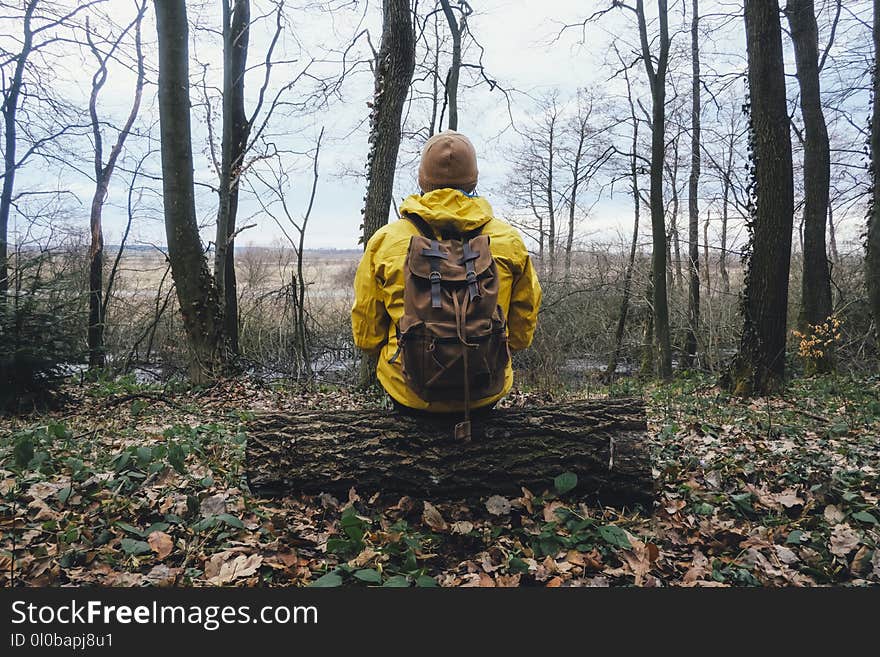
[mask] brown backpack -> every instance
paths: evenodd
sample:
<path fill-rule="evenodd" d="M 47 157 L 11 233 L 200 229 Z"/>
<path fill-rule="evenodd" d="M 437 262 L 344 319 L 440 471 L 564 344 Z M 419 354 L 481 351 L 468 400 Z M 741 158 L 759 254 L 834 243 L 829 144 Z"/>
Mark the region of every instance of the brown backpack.
<path fill-rule="evenodd" d="M 503 311 L 498 304 L 499 280 L 496 264 L 489 247 L 489 237 L 480 234 L 482 228 L 463 234 L 445 234 L 438 240 L 428 223 L 418 215 L 403 215 L 422 233 L 411 238 L 404 268 L 404 314 L 397 328 L 399 347 L 392 363 L 402 354 L 403 376 L 413 392 L 426 402 L 464 401 L 464 421 L 455 427 L 456 438 L 468 440 L 470 436 L 470 400 L 494 396 L 502 391 L 509 360 L 507 325 Z"/>

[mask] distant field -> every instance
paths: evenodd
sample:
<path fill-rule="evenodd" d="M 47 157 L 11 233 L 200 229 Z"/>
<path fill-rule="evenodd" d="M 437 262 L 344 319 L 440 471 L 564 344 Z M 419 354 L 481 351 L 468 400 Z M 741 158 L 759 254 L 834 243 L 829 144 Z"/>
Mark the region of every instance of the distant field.
<path fill-rule="evenodd" d="M 291 250 L 274 248 L 244 247 L 236 250 L 236 275 L 241 295 L 256 296 L 278 290 L 292 283 L 297 269 L 296 257 Z M 351 290 L 355 271 L 361 255 L 360 251 L 340 251 L 316 250 L 306 252 L 304 256 L 304 277 L 307 283 L 309 296 L 313 302 L 318 298 L 347 298 Z M 163 254 L 155 250 L 126 250 L 120 262 L 116 285 L 116 295 L 127 296 L 154 295 L 164 277 L 166 287 L 170 281 L 170 275 L 166 276 L 168 264 Z M 110 263 L 116 255 L 111 250 L 106 258 Z"/>

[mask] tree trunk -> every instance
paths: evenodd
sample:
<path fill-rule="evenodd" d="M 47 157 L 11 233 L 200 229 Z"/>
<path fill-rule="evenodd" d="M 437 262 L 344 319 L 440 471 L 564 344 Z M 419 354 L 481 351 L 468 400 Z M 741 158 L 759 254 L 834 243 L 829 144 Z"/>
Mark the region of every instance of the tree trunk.
<path fill-rule="evenodd" d="M 158 85 L 165 226 L 169 257 L 190 353 L 190 378 L 196 383 L 209 381 L 217 376 L 225 362 L 222 312 L 200 239 L 196 217 L 191 140 L 188 62 L 188 25 L 184 0 L 155 0 L 159 54 L 159 80 Z"/>
<path fill-rule="evenodd" d="M 458 131 L 458 91 L 461 62 L 461 39 L 466 19 L 463 15 L 461 28 L 460 27 L 448 0 L 439 0 L 449 27 L 453 42 L 452 49 L 452 59 L 446 82 L 446 97 L 449 110 L 448 129 Z"/>
<path fill-rule="evenodd" d="M 837 244 L 836 237 L 835 219 L 834 218 L 833 204 L 829 201 L 828 216 L 829 249 L 833 266 L 840 266 L 840 255 Z"/>
<path fill-rule="evenodd" d="M 374 233 L 387 223 L 392 199 L 396 165 L 401 138 L 401 118 L 415 67 L 415 38 L 408 0 L 385 0 L 383 4 L 383 30 L 380 48 L 375 66 L 375 85 L 369 142 L 370 146 L 367 167 L 367 179 L 368 183 L 363 220 L 363 243 L 365 247 Z M 362 359 L 359 374 L 360 383 L 364 388 L 375 383 L 376 359 L 365 355 Z"/>
<path fill-rule="evenodd" d="M 629 258 L 625 272 L 623 292 L 615 335 L 614 348 L 605 373 L 605 378 L 609 380 L 616 370 L 622 349 L 623 341 L 629 308 L 633 275 L 638 245 L 639 226 L 641 211 L 641 200 L 638 177 L 638 162 L 637 158 L 639 131 L 639 121 L 635 112 L 629 76 L 626 72 L 627 91 L 633 124 L 632 143 L 632 152 L 630 156 L 630 177 L 633 200 L 634 217 L 632 238 Z"/>
<path fill-rule="evenodd" d="M 668 255 L 667 260 L 668 282 L 669 289 L 676 290 L 682 283 L 682 279 L 680 237 L 678 224 L 680 205 L 678 184 L 679 172 L 679 135 L 671 140 L 672 154 L 672 167 L 667 164 L 666 169 L 671 190 L 670 200 L 671 210 L 669 217 L 666 246 Z"/>
<path fill-rule="evenodd" d="M 387 223 L 392 198 L 396 164 L 401 137 L 401 118 L 414 70 L 414 36 L 408 0 L 385 0 L 383 7 L 383 34 L 375 70 L 375 93 L 371 118 L 370 145 L 367 168 L 368 187 L 364 212 L 363 241 L 365 245 L 376 231 Z"/>
<path fill-rule="evenodd" d="M 582 174 L 582 161 L 584 157 L 584 151 L 586 144 L 588 126 L 586 117 L 579 113 L 577 120 L 577 143 L 571 168 L 572 172 L 572 181 L 569 201 L 568 228 L 565 250 L 565 275 L 566 281 L 570 281 L 571 273 L 577 203 Z"/>
<path fill-rule="evenodd" d="M 650 308 L 645 319 L 643 335 L 643 341 L 641 359 L 639 370 L 639 377 L 643 379 L 648 379 L 653 378 L 656 374 L 656 362 L 657 364 L 654 324 L 655 313 Z M 653 270 L 649 274 L 645 298 L 649 300 L 653 300 Z"/>
<path fill-rule="evenodd" d="M 263 495 L 313 493 L 346 494 L 353 485 L 362 493 L 381 492 L 434 498 L 468 498 L 493 494 L 519 495 L 523 485 L 537 494 L 553 486 L 553 478 L 567 471 L 577 475 L 577 493 L 609 504 L 652 506 L 653 488 L 643 400 L 614 399 L 566 405 L 492 411 L 488 417 L 475 421 L 473 441 L 463 442 L 452 439 L 452 424 L 436 418 L 414 418 L 381 411 L 335 411 L 304 414 L 260 414 L 247 425 L 247 476 L 252 491 Z"/>
<path fill-rule="evenodd" d="M 874 53 L 873 88 L 873 101 L 870 144 L 871 157 L 872 195 L 868 224 L 866 247 L 866 279 L 878 348 L 880 348 L 880 71 L 878 67 L 880 63 L 880 0 L 874 0 L 873 7 L 874 11 L 873 15 L 874 25 L 873 31 Z"/>
<path fill-rule="evenodd" d="M 794 206 L 793 202 L 792 155 L 787 108 L 779 9 L 777 0 L 746 0 L 745 8 L 751 111 L 751 126 L 756 194 L 752 220 L 751 253 L 748 260 L 743 303 L 744 325 L 739 352 L 730 371 L 728 385 L 735 394 L 766 394 L 780 387 L 784 381 L 788 296 Z"/>
<path fill-rule="evenodd" d="M 250 124 L 245 113 L 244 96 L 244 79 L 246 70 L 249 40 L 250 0 L 222 0 L 223 10 L 223 123 L 221 153 L 221 168 L 218 190 L 219 200 L 215 244 L 214 280 L 224 319 L 224 330 L 228 348 L 231 353 L 238 353 L 238 302 L 235 272 L 234 247 L 241 170 L 248 146 Z"/>
<path fill-rule="evenodd" d="M 720 275 L 722 280 L 722 290 L 725 295 L 730 294 L 730 282 L 729 273 L 727 267 L 727 237 L 729 216 L 731 185 L 727 176 L 725 176 L 722 186 L 723 188 L 721 234 L 720 238 L 721 242 L 719 260 Z M 729 156 L 728 169 L 728 175 L 732 171 L 733 157 L 733 146 L 731 143 L 731 151 Z"/>
<path fill-rule="evenodd" d="M 689 263 L 688 326 L 685 349 L 685 362 L 687 367 L 693 367 L 697 358 L 698 343 L 697 338 L 700 319 L 700 276 L 699 253 L 699 201 L 698 197 L 701 168 L 701 82 L 699 36 L 699 17 L 698 0 L 693 0 L 691 33 L 692 45 L 692 93 L 691 170 L 689 180 Z"/>
<path fill-rule="evenodd" d="M 666 273 L 667 256 L 663 193 L 663 178 L 665 155 L 665 130 L 666 76 L 670 47 L 667 0 L 658 0 L 660 31 L 660 48 L 655 69 L 650 49 L 643 0 L 637 0 L 636 6 L 639 28 L 643 63 L 646 67 L 652 95 L 652 137 L 650 183 L 650 201 L 652 225 L 653 323 L 653 332 L 659 356 L 659 375 L 667 381 L 672 375 L 672 360 Z"/>
<path fill-rule="evenodd" d="M 824 324 L 832 313 L 831 279 L 826 248 L 826 232 L 830 184 L 830 149 L 828 131 L 822 107 L 819 64 L 818 29 L 813 0 L 789 0 L 786 9 L 796 56 L 797 75 L 800 88 L 800 102 L 805 131 L 804 158 L 804 220 L 802 295 L 801 310 L 799 318 L 800 330 L 808 335 L 811 331 L 810 327 Z M 809 360 L 811 372 L 829 372 L 833 366 L 832 344 L 823 349 L 824 357 Z"/>
<path fill-rule="evenodd" d="M 17 57 L 14 71 L 11 80 L 4 82 L 2 112 L 4 123 L 4 175 L 2 189 L 0 193 L 0 304 L 4 304 L 8 288 L 8 228 L 11 209 L 16 170 L 17 124 L 16 119 L 19 98 L 23 82 L 23 76 L 27 61 L 33 46 L 33 33 L 31 29 L 31 22 L 38 0 L 30 0 L 25 6 L 22 47 Z"/>
<path fill-rule="evenodd" d="M 548 233 L 547 237 L 548 243 L 549 269 L 550 280 L 554 279 L 556 264 L 556 225 L 554 191 L 555 144 L 556 126 L 558 115 L 554 101 L 553 115 L 550 127 L 547 156 L 548 162 L 545 193 L 545 197 L 548 220 Z"/>
<path fill-rule="evenodd" d="M 145 79 L 144 63 L 141 45 L 141 22 L 146 9 L 146 0 L 142 1 L 134 23 L 137 70 L 137 77 L 133 102 L 125 124 L 121 130 L 105 164 L 103 160 L 103 139 L 97 109 L 98 96 L 107 79 L 107 62 L 110 56 L 101 53 L 93 44 L 90 37 L 88 41 L 99 62 L 99 69 L 93 78 L 89 107 L 94 143 L 95 188 L 90 209 L 89 295 L 88 331 L 89 369 L 103 368 L 105 364 L 104 340 L 105 320 L 108 299 L 104 294 L 103 270 L 104 264 L 103 209 L 116 164 L 139 111 Z M 111 293 L 108 284 L 107 297 Z M 124 245 L 120 243 L 120 253 Z"/>

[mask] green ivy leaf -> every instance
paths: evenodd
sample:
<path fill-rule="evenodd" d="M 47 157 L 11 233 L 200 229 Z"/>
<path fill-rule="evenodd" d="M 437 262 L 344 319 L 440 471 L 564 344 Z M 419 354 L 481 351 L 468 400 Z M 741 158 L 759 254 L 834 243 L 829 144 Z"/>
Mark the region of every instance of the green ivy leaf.
<path fill-rule="evenodd" d="M 509 560 L 508 567 L 512 573 L 526 573 L 530 570 L 528 564 L 521 559 L 514 557 Z"/>
<path fill-rule="evenodd" d="M 152 550 L 149 544 L 146 542 L 128 538 L 123 538 L 121 541 L 121 546 L 124 552 L 131 555 L 137 555 L 150 553 Z"/>
<path fill-rule="evenodd" d="M 343 581 L 340 575 L 336 574 L 335 572 L 331 572 L 320 577 L 309 585 L 309 587 L 320 588 L 327 588 L 338 587 L 342 585 Z"/>
<path fill-rule="evenodd" d="M 364 582 L 376 584 L 381 583 L 381 573 L 374 569 L 362 569 L 354 572 L 354 577 Z"/>
<path fill-rule="evenodd" d="M 229 526 L 240 529 L 245 529 L 243 522 L 238 518 L 228 513 L 218 514 L 220 515 L 215 516 L 217 520 L 222 522 Z"/>
<path fill-rule="evenodd" d="M 788 536 L 785 542 L 786 544 L 790 544 L 799 545 L 802 543 L 804 534 L 803 530 L 793 530 Z"/>
<path fill-rule="evenodd" d="M 145 446 L 141 446 L 136 448 L 135 455 L 137 459 L 139 467 L 146 467 L 152 460 L 152 448 Z"/>
<path fill-rule="evenodd" d="M 34 456 L 34 443 L 32 434 L 29 433 L 18 436 L 15 440 L 13 450 L 14 461 L 17 467 L 21 469 L 26 468 Z"/>
<path fill-rule="evenodd" d="M 558 494 L 562 495 L 574 489 L 577 485 L 578 479 L 576 473 L 567 472 L 559 475 L 554 479 L 554 488 Z"/>
<path fill-rule="evenodd" d="M 613 525 L 600 526 L 598 530 L 601 538 L 606 542 L 610 544 L 621 548 L 628 549 L 633 548 L 626 534 L 621 528 Z"/>
<path fill-rule="evenodd" d="M 124 522 L 119 521 L 115 522 L 116 526 L 128 533 L 133 534 L 140 537 L 146 537 L 147 535 L 144 531 L 134 526 Z"/>
<path fill-rule="evenodd" d="M 858 521 L 870 524 L 878 524 L 877 518 L 872 514 L 865 511 L 861 511 L 856 513 L 852 514 L 852 518 Z"/>
<path fill-rule="evenodd" d="M 186 469 L 184 463 L 186 456 L 186 452 L 183 446 L 178 442 L 172 442 L 168 444 L 168 452 L 167 456 L 169 464 L 180 474 L 186 474 Z"/>
<path fill-rule="evenodd" d="M 416 586 L 422 588 L 434 588 L 439 586 L 436 580 L 432 577 L 425 575 L 420 575 L 416 580 Z"/>
<path fill-rule="evenodd" d="M 411 585 L 408 580 L 405 576 L 401 575 L 397 575 L 390 578 L 384 583 L 383 587 L 394 588 L 407 588 Z"/>

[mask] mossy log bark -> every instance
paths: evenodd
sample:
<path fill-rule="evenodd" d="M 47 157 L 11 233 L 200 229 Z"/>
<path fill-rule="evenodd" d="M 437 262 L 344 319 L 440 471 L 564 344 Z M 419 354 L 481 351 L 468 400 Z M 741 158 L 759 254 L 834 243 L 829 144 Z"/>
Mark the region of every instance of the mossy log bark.
<path fill-rule="evenodd" d="M 496 410 L 483 417 L 474 419 L 473 440 L 467 443 L 454 440 L 450 422 L 428 417 L 413 418 L 386 411 L 332 411 L 304 414 L 261 413 L 247 425 L 247 475 L 252 491 L 267 495 L 326 492 L 343 496 L 353 486 L 362 493 L 380 492 L 451 499 L 497 494 L 520 494 L 522 485 L 537 494 L 551 487 L 555 476 L 570 471 L 579 477 L 575 493 L 600 504 L 652 507 L 653 489 L 644 405 L 641 399 L 614 399 L 529 408 Z"/>

